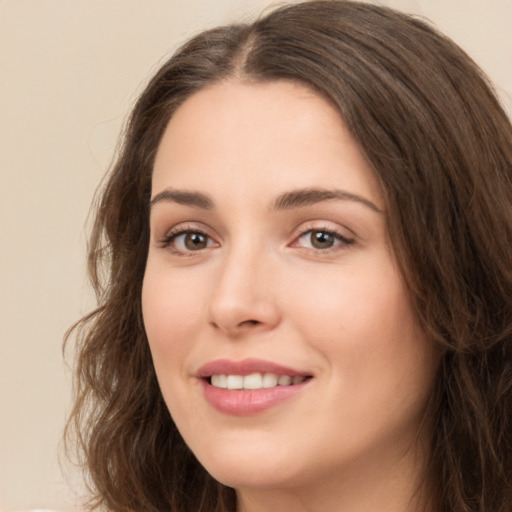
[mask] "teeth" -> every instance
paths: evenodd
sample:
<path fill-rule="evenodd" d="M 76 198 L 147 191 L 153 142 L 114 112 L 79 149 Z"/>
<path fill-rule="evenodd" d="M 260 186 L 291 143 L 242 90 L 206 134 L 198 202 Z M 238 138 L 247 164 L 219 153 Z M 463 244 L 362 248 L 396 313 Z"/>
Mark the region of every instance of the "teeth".
<path fill-rule="evenodd" d="M 267 373 L 263 374 L 259 373 L 253 373 L 245 376 L 235 375 L 211 375 L 211 385 L 220 388 L 234 390 L 238 390 L 242 389 L 253 390 L 265 388 L 270 388 L 278 386 L 286 386 L 299 384 L 305 380 L 305 376 L 296 376 L 292 377 L 287 375 L 279 375 L 272 373 Z"/>
<path fill-rule="evenodd" d="M 263 378 L 261 374 L 259 373 L 255 373 L 248 375 L 243 378 L 243 388 L 246 389 L 261 389 L 263 386 Z"/>
<path fill-rule="evenodd" d="M 227 378 L 227 389 L 242 389 L 244 386 L 244 382 L 243 384 L 244 379 L 242 376 L 236 375 L 228 375 Z"/>
<path fill-rule="evenodd" d="M 279 385 L 283 385 L 284 386 L 289 385 L 292 383 L 292 379 L 290 376 L 284 375 L 279 377 L 277 382 L 278 382 Z"/>
<path fill-rule="evenodd" d="M 213 375 L 211 378 L 211 384 L 216 387 L 223 388 L 227 388 L 227 379 L 226 375 Z"/>
<path fill-rule="evenodd" d="M 276 374 L 268 373 L 263 376 L 262 382 L 262 386 L 265 388 L 271 388 L 277 386 L 278 382 L 278 377 Z"/>

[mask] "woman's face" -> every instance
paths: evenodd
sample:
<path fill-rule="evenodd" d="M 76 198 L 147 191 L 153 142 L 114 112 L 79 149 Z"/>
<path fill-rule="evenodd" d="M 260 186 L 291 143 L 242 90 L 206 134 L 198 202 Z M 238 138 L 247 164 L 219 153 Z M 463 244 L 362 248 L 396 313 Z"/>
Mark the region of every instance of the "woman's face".
<path fill-rule="evenodd" d="M 154 168 L 150 224 L 151 237 L 143 290 L 143 316 L 157 375 L 168 408 L 185 441 L 206 469 L 221 482 L 236 488 L 293 487 L 378 467 L 387 472 L 405 463 L 416 438 L 436 368 L 433 347 L 419 328 L 389 243 L 382 195 L 366 160 L 332 105 L 303 87 L 286 82 L 251 84 L 232 81 L 213 85 L 191 96 L 172 117 L 159 147 Z"/>

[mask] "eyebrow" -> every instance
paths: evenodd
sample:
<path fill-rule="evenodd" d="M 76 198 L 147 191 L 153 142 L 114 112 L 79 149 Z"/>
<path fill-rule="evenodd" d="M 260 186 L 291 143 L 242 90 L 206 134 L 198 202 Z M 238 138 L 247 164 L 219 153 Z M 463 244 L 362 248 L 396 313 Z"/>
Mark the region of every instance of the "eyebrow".
<path fill-rule="evenodd" d="M 274 202 L 272 208 L 276 210 L 290 209 L 308 206 L 320 202 L 334 200 L 346 200 L 360 203 L 381 214 L 382 210 L 377 207 L 374 203 L 363 197 L 343 190 L 335 189 L 328 189 L 306 188 L 287 192 L 279 196 Z"/>
<path fill-rule="evenodd" d="M 343 190 L 335 189 L 304 188 L 290 191 L 282 194 L 275 199 L 271 206 L 271 210 L 284 210 L 304 207 L 321 202 L 335 200 L 344 200 L 357 202 L 365 206 L 378 213 L 383 213 L 374 203 L 363 197 Z M 151 207 L 160 202 L 173 202 L 178 204 L 197 207 L 206 210 L 210 210 L 214 208 L 214 202 L 206 195 L 202 193 L 194 191 L 179 190 L 172 188 L 167 188 L 153 197 L 150 202 Z"/>
<path fill-rule="evenodd" d="M 153 197 L 150 202 L 151 207 L 160 202 L 172 202 L 183 205 L 192 206 L 207 210 L 213 209 L 214 205 L 213 201 L 206 195 L 198 192 L 192 191 L 178 190 L 171 188 L 167 188 Z"/>

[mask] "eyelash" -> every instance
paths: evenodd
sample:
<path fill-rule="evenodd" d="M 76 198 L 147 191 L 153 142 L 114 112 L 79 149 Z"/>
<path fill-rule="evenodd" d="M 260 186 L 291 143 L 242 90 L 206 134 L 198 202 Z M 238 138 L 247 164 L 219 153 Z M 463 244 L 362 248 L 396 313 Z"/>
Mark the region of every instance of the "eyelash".
<path fill-rule="evenodd" d="M 356 241 L 352 238 L 348 238 L 340 233 L 339 231 L 326 227 L 309 227 L 311 228 L 304 229 L 297 235 L 291 245 L 293 247 L 298 247 L 297 242 L 296 242 L 309 235 L 310 236 L 315 233 L 327 235 L 334 239 L 334 245 L 323 249 L 311 247 L 303 247 L 303 249 L 316 255 L 321 254 L 328 254 L 346 249 L 352 245 Z"/>
<path fill-rule="evenodd" d="M 300 247 L 297 242 L 305 237 L 314 233 L 323 234 L 331 237 L 335 240 L 333 246 L 321 249 L 312 247 L 301 247 L 306 251 L 316 254 L 327 254 L 348 248 L 356 241 L 352 238 L 348 238 L 337 231 L 326 227 L 321 228 L 315 227 L 310 227 L 301 231 L 294 237 L 294 241 L 290 245 L 290 247 Z M 173 243 L 181 236 L 194 234 L 204 237 L 211 242 L 213 239 L 206 231 L 193 226 L 185 226 L 181 225 L 168 232 L 163 239 L 158 242 L 158 247 L 168 249 L 174 254 L 187 257 L 211 247 L 206 247 L 202 249 L 185 251 L 177 248 Z"/>
<path fill-rule="evenodd" d="M 173 244 L 180 236 L 192 234 L 196 234 L 204 237 L 209 240 L 213 240 L 213 238 L 206 233 L 206 231 L 193 226 L 180 225 L 170 231 L 165 235 L 163 239 L 159 241 L 158 246 L 165 249 L 169 249 L 173 254 L 180 256 L 193 256 L 195 252 L 201 252 L 199 251 L 192 251 L 194 250 L 184 251 L 179 249 Z"/>

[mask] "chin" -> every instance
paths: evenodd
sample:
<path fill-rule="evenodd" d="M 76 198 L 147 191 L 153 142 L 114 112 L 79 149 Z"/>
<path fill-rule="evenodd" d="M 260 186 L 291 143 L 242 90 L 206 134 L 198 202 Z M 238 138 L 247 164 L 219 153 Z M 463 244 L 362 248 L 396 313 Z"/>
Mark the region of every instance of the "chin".
<path fill-rule="evenodd" d="M 228 467 L 224 463 L 221 468 L 218 466 L 206 468 L 211 476 L 224 485 L 238 489 L 271 489 L 292 487 L 300 485 L 298 475 L 294 475 L 277 470 L 268 467 L 268 464 L 263 467 L 242 467 L 239 460 L 237 465 Z"/>
<path fill-rule="evenodd" d="M 251 453 L 246 450 L 242 453 L 235 451 L 229 454 L 223 453 L 212 455 L 200 461 L 211 476 L 224 485 L 235 488 L 257 488 L 264 489 L 288 487 L 304 483 L 305 469 L 290 462 L 294 459 L 291 454 L 287 456 L 283 454 L 278 457 L 272 455 L 266 450 L 260 450 L 256 448 L 253 452 L 259 453 Z"/>

